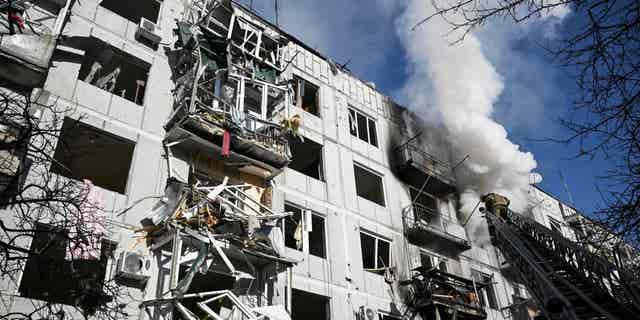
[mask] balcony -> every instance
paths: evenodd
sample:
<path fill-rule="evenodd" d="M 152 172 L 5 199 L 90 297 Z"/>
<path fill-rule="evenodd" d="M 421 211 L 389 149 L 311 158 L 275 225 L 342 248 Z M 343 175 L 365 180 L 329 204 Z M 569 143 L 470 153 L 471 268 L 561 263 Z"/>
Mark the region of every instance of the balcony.
<path fill-rule="evenodd" d="M 397 163 L 396 168 L 398 174 L 402 180 L 416 188 L 421 188 L 427 179 L 431 179 L 423 190 L 431 194 L 440 196 L 449 194 L 455 192 L 455 180 L 451 168 L 448 163 L 439 160 L 409 141 L 395 149 L 395 154 Z"/>
<path fill-rule="evenodd" d="M 415 203 L 411 206 L 404 209 L 403 216 L 403 223 L 406 235 L 410 242 L 419 246 L 440 246 L 442 244 L 446 247 L 458 252 L 467 250 L 471 248 L 470 242 L 466 239 L 466 235 L 463 227 L 453 223 L 449 223 L 441 218 L 439 214 L 431 208 L 429 208 L 418 203 Z"/>
<path fill-rule="evenodd" d="M 24 1 L 15 1 L 11 4 L 0 4 L 0 8 L 9 12 L 16 11 L 12 14 L 14 23 L 0 23 L 0 77 L 10 80 L 19 86 L 31 88 L 40 86 L 46 78 L 51 58 L 55 49 L 58 37 L 63 27 L 71 1 L 57 1 L 45 9 L 38 6 L 25 6 Z M 25 12 L 22 15 L 16 12 Z"/>
<path fill-rule="evenodd" d="M 400 281 L 401 285 L 411 285 L 413 289 L 407 299 L 407 305 L 421 315 L 423 319 L 439 318 L 435 316 L 436 310 L 440 315 L 447 314 L 457 314 L 457 319 L 486 319 L 487 313 L 480 304 L 476 294 L 481 289 L 488 284 L 477 282 L 433 268 L 423 267 L 419 267 L 413 270 L 415 273 L 411 280 Z"/>
<path fill-rule="evenodd" d="M 269 93 L 278 92 L 275 96 L 284 96 L 286 89 L 266 83 L 229 75 L 225 80 L 215 78 L 209 81 L 203 80 L 195 85 L 194 100 L 188 98 L 183 101 L 178 101 L 178 106 L 165 126 L 167 133 L 165 140 L 166 145 L 176 145 L 172 149 L 192 160 L 194 155 L 203 156 L 208 160 L 223 161 L 225 166 L 235 168 L 243 172 L 266 179 L 274 176 L 281 172 L 290 162 L 290 153 L 287 137 L 287 129 L 275 122 L 275 118 L 267 116 L 267 101 L 272 105 L 284 105 L 284 99 L 278 103 L 279 100 L 268 95 L 264 97 L 262 90 L 268 90 Z M 223 155 L 225 147 L 224 136 L 229 133 L 228 156 Z M 259 82 L 260 91 L 250 92 L 248 88 Z M 225 96 L 229 91 L 233 92 L 233 96 Z M 219 88 L 217 93 L 214 88 Z"/>

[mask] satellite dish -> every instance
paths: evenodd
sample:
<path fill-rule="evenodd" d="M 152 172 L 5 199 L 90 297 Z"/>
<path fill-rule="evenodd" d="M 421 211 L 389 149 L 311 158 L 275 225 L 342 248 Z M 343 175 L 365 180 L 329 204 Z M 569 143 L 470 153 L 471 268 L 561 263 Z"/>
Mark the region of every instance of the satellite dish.
<path fill-rule="evenodd" d="M 542 175 L 536 172 L 533 172 L 529 174 L 529 183 L 532 184 L 537 184 L 541 183 L 543 179 Z"/>

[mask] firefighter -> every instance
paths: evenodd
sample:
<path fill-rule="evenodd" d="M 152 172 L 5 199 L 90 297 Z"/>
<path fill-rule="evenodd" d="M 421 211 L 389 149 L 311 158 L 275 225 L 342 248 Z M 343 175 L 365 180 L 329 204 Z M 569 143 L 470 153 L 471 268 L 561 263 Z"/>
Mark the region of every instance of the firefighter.
<path fill-rule="evenodd" d="M 491 212 L 497 216 L 507 220 L 508 207 L 510 203 L 509 199 L 501 195 L 494 193 L 490 193 L 480 198 L 485 204 L 487 210 Z"/>

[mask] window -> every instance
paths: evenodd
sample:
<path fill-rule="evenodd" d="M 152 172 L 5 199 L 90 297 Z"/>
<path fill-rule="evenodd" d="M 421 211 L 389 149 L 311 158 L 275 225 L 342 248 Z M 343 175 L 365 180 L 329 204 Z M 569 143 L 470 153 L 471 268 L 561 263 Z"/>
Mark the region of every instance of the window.
<path fill-rule="evenodd" d="M 305 111 L 314 115 L 320 116 L 319 109 L 319 87 L 299 77 L 294 75 L 294 90 L 295 94 L 294 99 L 294 103 L 297 107 L 301 108 Z"/>
<path fill-rule="evenodd" d="M 89 179 L 95 185 L 115 192 L 124 193 L 127 183 L 135 143 L 70 118 L 65 118 L 62 127 L 58 143 L 54 155 L 55 160 L 51 166 L 51 172 L 78 180 Z"/>
<path fill-rule="evenodd" d="M 385 201 L 382 178 L 381 176 L 371 171 L 360 166 L 361 165 L 354 164 L 354 172 L 355 176 L 356 188 L 357 195 L 361 197 L 376 203 L 382 206 L 385 206 Z"/>
<path fill-rule="evenodd" d="M 123 17 L 128 20 L 137 24 L 139 23 L 141 18 L 144 18 L 153 22 L 157 22 L 160 9 L 161 1 L 159 0 L 137 0 L 133 1 L 113 0 L 102 0 L 100 3 L 101 6 Z"/>
<path fill-rule="evenodd" d="M 378 148 L 377 133 L 375 120 L 359 112 L 352 108 L 349 108 L 349 121 L 350 131 L 352 135 Z"/>
<path fill-rule="evenodd" d="M 360 235 L 363 268 L 367 271 L 378 272 L 383 272 L 383 269 L 390 266 L 390 242 L 378 237 L 365 232 L 361 232 Z"/>
<path fill-rule="evenodd" d="M 293 137 L 289 139 L 289 145 L 293 156 L 291 163 L 289 163 L 288 167 L 305 175 L 324 182 L 324 176 L 322 160 L 322 145 L 314 142 L 308 139 L 301 141 L 299 138 Z"/>
<path fill-rule="evenodd" d="M 326 258 L 325 222 L 324 217 L 302 209 L 294 205 L 289 204 L 285 204 L 285 212 L 293 212 L 293 215 L 286 218 L 284 222 L 285 246 L 294 249 L 308 253 L 321 258 Z M 310 216 L 310 226 L 305 228 L 303 217 L 306 215 Z"/>
<path fill-rule="evenodd" d="M 472 278 L 476 281 L 486 286 L 478 287 L 478 292 L 480 303 L 483 307 L 489 306 L 492 309 L 498 309 L 498 305 L 493 282 L 493 276 L 474 270 L 472 270 Z"/>
<path fill-rule="evenodd" d="M 29 256 L 22 275 L 19 290 L 21 297 L 43 300 L 54 303 L 76 305 L 79 300 L 80 307 L 86 307 L 85 311 L 89 311 L 108 301 L 108 297 L 102 292 L 102 285 L 105 277 L 107 261 L 111 257 L 116 246 L 113 241 L 101 240 L 100 259 L 76 259 L 70 260 L 66 259 L 69 242 L 66 231 L 47 224 L 38 223 L 35 227 L 34 237 L 29 250 L 42 253 Z M 90 295 L 92 299 L 83 299 Z"/>
<path fill-rule="evenodd" d="M 330 315 L 329 304 L 329 298 L 324 296 L 294 289 L 292 291 L 292 304 L 291 319 L 320 320 L 328 320 Z"/>
<path fill-rule="evenodd" d="M 78 79 L 126 99 L 139 105 L 143 104 L 144 97 L 150 64 L 143 61 L 96 38 L 91 37 L 90 43 L 86 45 L 84 58 L 79 73 Z M 129 5 L 129 2 L 123 2 L 119 0 L 118 1 Z"/>

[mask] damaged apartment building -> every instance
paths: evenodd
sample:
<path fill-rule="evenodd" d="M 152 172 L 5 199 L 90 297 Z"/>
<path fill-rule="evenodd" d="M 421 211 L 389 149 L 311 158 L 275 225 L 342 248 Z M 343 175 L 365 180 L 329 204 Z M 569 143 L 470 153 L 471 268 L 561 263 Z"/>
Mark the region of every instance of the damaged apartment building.
<path fill-rule="evenodd" d="M 425 126 L 418 117 L 326 57 L 233 0 L 0 0 L 2 35 L 0 39 L 0 72 L 4 92 L 22 92 L 38 105 L 53 105 L 64 112 L 49 173 L 86 185 L 99 209 L 90 226 L 103 229 L 93 253 L 74 256 L 69 250 L 83 246 L 68 239 L 46 238 L 46 222 L 38 223 L 27 246 L 41 257 L 26 256 L 19 277 L 2 277 L 2 314 L 45 312 L 49 303 L 64 307 L 68 315 L 99 316 L 102 309 L 117 302 L 121 317 L 144 319 L 299 319 L 312 320 L 341 319 L 376 320 L 403 319 L 530 319 L 537 317 L 576 319 L 621 319 L 620 312 L 635 311 L 637 299 L 622 282 L 632 279 L 612 257 L 598 260 L 598 270 L 580 264 L 597 250 L 584 250 L 575 245 L 578 212 L 532 185 L 532 219 L 524 220 L 509 211 L 499 195 L 485 197 L 485 213 L 493 243 L 479 244 L 471 242 L 465 220 L 460 216 L 454 165 L 439 128 Z M 118 298 L 102 292 L 88 311 L 83 307 L 75 277 L 54 272 L 61 270 L 85 270 L 78 266 L 93 265 L 92 283 L 115 282 L 120 289 Z M 25 180 L 29 161 L 16 149 L 1 151 L 2 160 L 13 163 L 0 173 L 3 198 Z M 529 237 L 568 275 L 559 281 L 520 242 L 510 240 Z M 2 120 L 0 140 L 13 141 L 20 127 Z M 571 273 L 581 288 L 558 284 Z M 634 260 L 629 249 L 625 259 Z"/>

